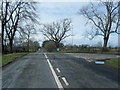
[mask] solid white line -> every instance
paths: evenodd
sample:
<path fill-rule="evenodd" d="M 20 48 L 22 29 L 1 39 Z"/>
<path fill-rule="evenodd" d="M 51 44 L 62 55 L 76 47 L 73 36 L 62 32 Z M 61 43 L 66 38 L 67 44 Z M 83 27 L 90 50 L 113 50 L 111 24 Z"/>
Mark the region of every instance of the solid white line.
<path fill-rule="evenodd" d="M 59 68 L 56 68 L 57 72 L 61 73 L 59 72 L 61 72 Z"/>
<path fill-rule="evenodd" d="M 62 85 L 57 76 L 57 75 L 54 70 L 46 54 L 44 52 L 44 54 L 46 58 L 48 63 L 53 75 L 58 87 L 60 90 L 64 90 Z"/>
<path fill-rule="evenodd" d="M 48 58 L 46 54 L 44 54 L 46 59 Z"/>
<path fill-rule="evenodd" d="M 64 76 L 63 78 L 62 76 L 62 79 L 66 85 L 67 87 L 69 84 Z"/>

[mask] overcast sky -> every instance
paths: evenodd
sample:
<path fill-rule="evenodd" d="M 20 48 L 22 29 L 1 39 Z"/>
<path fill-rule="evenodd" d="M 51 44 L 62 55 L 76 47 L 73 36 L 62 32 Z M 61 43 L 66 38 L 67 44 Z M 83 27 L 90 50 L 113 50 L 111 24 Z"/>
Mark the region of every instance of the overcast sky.
<path fill-rule="evenodd" d="M 91 29 L 89 25 L 85 26 L 86 20 L 85 18 L 77 13 L 79 10 L 81 8 L 86 5 L 88 5 L 88 2 L 42 2 L 37 5 L 37 11 L 39 15 L 40 19 L 40 23 L 53 23 L 51 22 L 59 20 L 61 19 L 68 18 L 72 19 L 72 22 L 73 28 L 70 33 L 74 35 L 74 36 L 66 38 L 66 39 L 62 41 L 63 43 L 68 44 L 73 44 L 80 45 L 84 44 L 95 45 L 99 42 L 102 41 L 102 37 L 97 37 L 92 40 L 90 40 L 87 38 L 85 38 L 85 34 L 86 30 Z M 118 42 L 118 38 L 117 34 L 112 34 L 110 37 L 110 39 L 108 45 L 117 46 Z M 40 43 L 46 39 L 42 34 L 40 34 L 36 36 L 36 39 L 40 40 Z M 95 1 L 94 3 L 96 3 Z"/>

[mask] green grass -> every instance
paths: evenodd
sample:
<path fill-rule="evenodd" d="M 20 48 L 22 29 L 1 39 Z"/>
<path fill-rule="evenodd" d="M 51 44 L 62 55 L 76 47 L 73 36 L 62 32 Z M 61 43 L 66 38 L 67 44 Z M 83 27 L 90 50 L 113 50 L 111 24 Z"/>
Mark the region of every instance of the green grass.
<path fill-rule="evenodd" d="M 120 58 L 119 59 L 117 58 L 113 58 L 115 59 L 106 60 L 106 65 L 108 65 L 112 67 L 120 70 L 120 60 L 119 62 Z"/>
<path fill-rule="evenodd" d="M 100 52 L 103 54 L 120 54 L 120 52 Z"/>
<path fill-rule="evenodd" d="M 12 54 L 8 54 L 4 55 L 1 57 L 0 58 L 2 61 L 1 63 L 0 61 L 0 67 L 5 65 L 12 61 L 16 58 L 20 57 L 28 53 L 14 53 Z"/>

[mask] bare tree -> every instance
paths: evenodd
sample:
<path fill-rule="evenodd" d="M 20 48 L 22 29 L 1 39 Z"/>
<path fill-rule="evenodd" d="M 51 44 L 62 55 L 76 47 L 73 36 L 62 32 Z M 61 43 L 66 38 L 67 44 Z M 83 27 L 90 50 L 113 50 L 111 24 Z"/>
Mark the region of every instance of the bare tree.
<path fill-rule="evenodd" d="M 6 24 L 10 19 L 15 10 L 17 9 L 20 4 L 20 1 L 18 4 L 14 6 L 14 10 L 13 8 L 9 15 L 8 16 L 8 12 L 9 14 L 8 9 L 10 5 L 8 4 L 11 3 L 6 1 L 8 0 L 5 0 L 5 3 L 4 0 L 2 0 L 1 7 L 1 18 L 0 18 L 2 22 L 2 31 L 1 29 L 2 35 L 1 34 L 2 38 L 2 52 L 4 52 L 4 41 L 3 43 L 4 39 L 4 34 L 5 30 L 4 32 Z"/>
<path fill-rule="evenodd" d="M 99 35 L 102 36 L 103 36 L 104 43 L 103 48 L 106 49 L 109 38 L 111 33 L 117 33 L 117 32 L 119 25 L 120 19 L 118 19 L 118 6 L 119 8 L 118 2 L 115 2 L 111 0 L 107 0 L 107 2 L 101 2 L 100 0 L 99 4 L 95 5 L 94 3 L 90 3 L 90 5 L 86 6 L 81 9 L 80 8 L 79 14 L 82 15 L 86 18 L 87 18 L 88 22 L 88 23 L 93 25 L 92 28 L 93 26 L 92 30 L 93 28 L 92 32 L 87 33 L 92 37 L 90 38 L 94 38 L 94 37 Z"/>
<path fill-rule="evenodd" d="M 35 30 L 34 25 L 27 24 L 29 25 L 24 25 L 26 26 L 22 28 L 21 26 L 21 32 L 23 37 L 27 39 L 27 45 L 28 51 L 29 53 L 29 48 L 30 42 L 29 44 L 31 36 L 34 34 L 36 34 L 36 28 Z"/>
<path fill-rule="evenodd" d="M 5 5 L 8 4 L 7 7 L 6 6 L 5 8 L 3 4 L 3 10 L 5 9 L 6 13 L 2 15 L 4 16 L 2 16 L 3 18 L 3 22 L 2 26 L 3 28 L 2 27 L 3 32 L 4 32 L 4 28 L 9 39 L 10 45 L 10 49 L 12 50 L 10 50 L 12 53 L 13 43 L 13 42 L 15 34 L 18 30 L 18 25 L 23 21 L 27 19 L 31 20 L 32 21 L 36 22 L 36 15 L 34 11 L 35 11 L 34 5 L 33 4 L 35 3 L 29 2 L 23 2 L 20 0 L 21 1 L 11 2 L 7 2 L 6 0 L 5 4 L 6 3 Z M 8 19 L 7 21 L 6 23 L 6 19 Z M 4 35 L 4 33 L 2 34 Z"/>
<path fill-rule="evenodd" d="M 66 18 L 66 19 L 56 22 L 54 22 L 51 24 L 44 25 L 42 32 L 44 36 L 48 38 L 50 40 L 54 41 L 56 45 L 57 48 L 59 48 L 59 45 L 62 40 L 70 36 L 71 35 L 66 34 L 71 30 L 71 20 Z"/>

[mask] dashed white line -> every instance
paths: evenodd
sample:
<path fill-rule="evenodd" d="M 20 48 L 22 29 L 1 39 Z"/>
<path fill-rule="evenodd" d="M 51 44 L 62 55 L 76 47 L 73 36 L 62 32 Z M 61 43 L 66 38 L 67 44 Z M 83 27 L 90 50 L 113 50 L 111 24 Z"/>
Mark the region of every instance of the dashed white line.
<path fill-rule="evenodd" d="M 59 68 L 56 68 L 57 72 L 61 73 L 59 72 L 61 72 Z"/>
<path fill-rule="evenodd" d="M 69 84 L 64 76 L 63 78 L 62 76 L 62 79 L 66 85 L 67 87 Z"/>
<path fill-rule="evenodd" d="M 46 58 L 48 63 L 53 75 L 58 87 L 60 90 L 64 90 L 63 86 L 62 85 L 57 76 L 57 75 L 54 70 L 53 67 L 50 62 L 46 54 L 44 52 L 44 54 Z"/>

